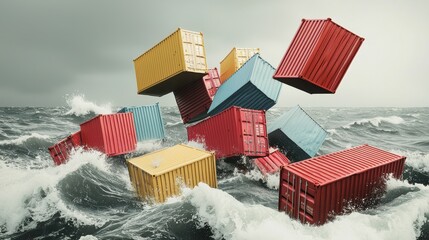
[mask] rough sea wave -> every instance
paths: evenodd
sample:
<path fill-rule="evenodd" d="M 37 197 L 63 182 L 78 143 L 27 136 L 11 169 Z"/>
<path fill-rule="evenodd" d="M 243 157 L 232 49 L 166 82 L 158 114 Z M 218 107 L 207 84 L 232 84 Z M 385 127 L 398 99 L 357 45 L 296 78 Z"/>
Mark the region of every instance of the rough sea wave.
<path fill-rule="evenodd" d="M 222 160 L 218 162 L 219 189 L 212 189 L 203 183 L 191 190 L 184 187 L 182 196 L 171 198 L 164 204 L 148 205 L 138 200 L 132 188 L 125 163 L 125 159 L 179 143 L 186 142 L 186 130 L 175 107 L 163 107 L 167 136 L 166 142 L 156 141 L 139 143 L 137 152 L 124 157 L 109 158 L 100 152 L 78 149 L 73 152 L 69 163 L 55 167 L 46 148 L 80 127 L 80 123 L 98 114 L 111 112 L 113 108 L 98 105 L 83 99 L 69 102 L 70 107 L 48 108 L 0 108 L 0 239 L 202 239 L 429 239 L 429 125 L 429 108 L 303 108 L 328 131 L 329 135 L 318 154 L 324 154 L 350 147 L 367 143 L 407 157 L 403 181 L 388 179 L 386 192 L 378 204 L 366 210 L 356 210 L 349 214 L 336 217 L 334 221 L 319 227 L 304 225 L 277 210 L 279 174 L 263 177 L 257 170 L 240 168 L 233 164 Z M 283 113 L 288 108 L 275 108 L 267 112 L 268 122 Z M 188 143 L 194 146 L 204 147 L 195 143 Z"/>

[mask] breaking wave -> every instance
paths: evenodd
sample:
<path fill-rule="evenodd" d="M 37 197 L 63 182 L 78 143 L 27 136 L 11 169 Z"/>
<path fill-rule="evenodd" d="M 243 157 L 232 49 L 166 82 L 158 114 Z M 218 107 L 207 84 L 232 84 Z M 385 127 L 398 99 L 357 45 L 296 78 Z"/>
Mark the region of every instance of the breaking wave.
<path fill-rule="evenodd" d="M 50 137 L 50 136 L 37 133 L 32 133 L 29 135 L 24 135 L 19 137 L 15 139 L 6 140 L 2 140 L 0 141 L 0 145 L 20 145 L 31 139 L 49 139 Z"/>
<path fill-rule="evenodd" d="M 69 162 L 60 166 L 41 169 L 22 169 L 5 166 L 0 168 L 0 192 L 3 193 L 1 197 L 0 212 L 0 228 L 5 228 L 8 234 L 20 231 L 36 228 L 38 223 L 46 221 L 53 217 L 55 214 L 60 213 L 61 217 L 72 222 L 77 226 L 81 224 L 99 226 L 103 225 L 107 220 L 96 216 L 92 216 L 79 210 L 64 202 L 57 187 L 58 183 L 70 174 L 76 171 L 88 163 L 100 171 L 109 172 L 109 168 L 106 162 L 106 156 L 96 151 L 83 151 L 81 148 L 71 153 Z M 28 219 L 33 219 L 28 225 Z"/>
<path fill-rule="evenodd" d="M 211 227 L 214 239 L 318 239 L 416 239 L 420 234 L 420 228 L 425 222 L 425 214 L 429 214 L 429 188 L 422 185 L 413 185 L 395 180 L 388 180 L 388 191 L 395 191 L 399 188 L 405 189 L 404 193 L 385 205 L 364 212 L 353 212 L 347 215 L 339 216 L 333 221 L 318 227 L 303 225 L 297 221 L 290 218 L 286 214 L 258 204 L 246 204 L 239 201 L 224 191 L 210 188 L 208 185 L 201 183 L 187 194 L 187 199 L 195 208 L 200 227 L 207 225 Z"/>
<path fill-rule="evenodd" d="M 70 108 L 70 109 L 66 114 L 66 115 L 70 115 L 81 116 L 86 115 L 90 113 L 101 114 L 109 114 L 113 112 L 111 104 L 109 103 L 102 105 L 98 105 L 93 102 L 89 101 L 85 99 L 84 95 L 74 95 L 66 99 L 67 103 Z"/>
<path fill-rule="evenodd" d="M 402 124 L 406 121 L 404 119 L 398 116 L 392 116 L 388 117 L 377 117 L 369 119 L 364 119 L 360 120 L 350 123 L 342 127 L 347 129 L 355 125 L 363 125 L 368 123 L 376 127 L 379 127 L 381 123 L 385 122 L 388 123 L 398 125 L 398 124 Z"/>
<path fill-rule="evenodd" d="M 405 162 L 407 166 L 409 166 L 418 171 L 423 172 L 429 173 L 429 154 L 418 151 L 408 151 L 395 150 L 391 151 L 399 155 L 406 156 L 407 158 Z"/>

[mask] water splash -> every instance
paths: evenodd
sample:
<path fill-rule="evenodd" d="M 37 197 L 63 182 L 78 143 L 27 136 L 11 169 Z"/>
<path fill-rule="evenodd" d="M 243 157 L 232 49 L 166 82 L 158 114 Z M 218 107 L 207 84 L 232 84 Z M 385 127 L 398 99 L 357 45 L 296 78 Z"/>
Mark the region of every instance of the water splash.
<path fill-rule="evenodd" d="M 67 163 L 56 167 L 50 167 L 42 169 L 21 169 L 10 166 L 5 166 L 0 169 L 0 208 L 0 226 L 4 226 L 8 233 L 13 233 L 20 229 L 25 230 L 37 227 L 36 223 L 45 221 L 49 219 L 58 212 L 64 218 L 71 221 L 76 225 L 82 224 L 100 226 L 104 224 L 107 220 L 88 215 L 68 205 L 63 201 L 57 188 L 57 184 L 68 175 L 76 171 L 84 165 L 89 164 L 102 171 L 109 172 L 109 167 L 105 160 L 107 156 L 95 151 L 83 151 L 81 148 L 71 152 L 70 159 Z M 27 224 L 25 220 L 31 218 L 33 224 Z"/>
<path fill-rule="evenodd" d="M 74 95 L 66 99 L 67 103 L 70 108 L 70 109 L 66 114 L 66 115 L 70 115 L 81 116 L 86 115 L 90 113 L 101 114 L 109 114 L 113 112 L 111 104 L 109 103 L 101 105 L 98 105 L 93 102 L 86 100 L 84 95 Z"/>
<path fill-rule="evenodd" d="M 297 221 L 290 218 L 284 213 L 259 205 L 248 205 L 240 202 L 227 193 L 217 189 L 213 189 L 202 183 L 187 194 L 188 201 L 196 207 L 197 217 L 201 226 L 210 225 L 215 239 L 286 239 L 291 239 L 416 239 L 420 234 L 420 229 L 425 221 L 425 214 L 429 214 L 429 188 L 422 185 L 412 185 L 403 181 L 400 187 L 413 188 L 418 188 L 418 191 L 409 192 L 395 199 L 386 205 L 378 207 L 367 212 L 353 212 L 347 215 L 339 216 L 333 221 L 318 227 L 307 225 L 303 225 Z M 387 181 L 388 191 L 399 185 L 396 179 Z"/>
<path fill-rule="evenodd" d="M 418 151 L 409 151 L 393 150 L 391 151 L 399 155 L 406 156 L 407 158 L 405 162 L 406 164 L 407 165 L 418 171 L 423 172 L 429 173 L 429 154 Z"/>

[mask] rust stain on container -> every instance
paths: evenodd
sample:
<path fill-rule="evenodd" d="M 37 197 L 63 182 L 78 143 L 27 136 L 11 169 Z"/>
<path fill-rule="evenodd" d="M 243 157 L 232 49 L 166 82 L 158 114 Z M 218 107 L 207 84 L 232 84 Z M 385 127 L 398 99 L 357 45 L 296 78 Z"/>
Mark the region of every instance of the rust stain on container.
<path fill-rule="evenodd" d="M 180 88 L 192 82 L 202 78 L 207 72 L 207 67 L 203 37 L 203 33 L 185 30 L 180 28 L 146 52 L 134 60 L 134 64 L 136 76 L 138 93 L 141 94 L 155 96 L 162 96 Z"/>
<path fill-rule="evenodd" d="M 268 155 L 268 140 L 267 136 L 265 112 L 261 110 L 253 110 L 241 108 L 234 106 L 222 112 L 194 125 L 187 127 L 188 140 L 202 142 L 206 145 L 207 149 L 212 150 L 216 152 L 216 158 L 220 158 L 238 156 L 242 155 L 259 157 Z"/>
<path fill-rule="evenodd" d="M 99 115 L 81 124 L 82 144 L 89 148 L 95 149 L 104 153 L 108 156 L 114 156 L 129 153 L 135 150 L 137 142 L 133 117 L 133 113 L 129 112 L 130 113 L 120 113 L 103 115 Z"/>
<path fill-rule="evenodd" d="M 217 188 L 216 160 L 213 152 L 209 152 L 188 146 L 183 144 L 179 144 L 174 146 L 157 151 L 135 158 L 129 159 L 127 163 L 131 182 L 140 198 L 147 201 L 164 202 L 168 197 L 180 195 L 180 185 L 183 184 L 191 188 L 195 186 L 200 182 L 204 182 L 213 188 Z"/>
<path fill-rule="evenodd" d="M 348 68 L 365 38 L 363 38 L 356 35 L 335 23 L 329 18 L 325 20 L 309 20 L 303 19 L 301 25 L 298 30 L 276 71 L 273 78 L 291 86 L 312 94 L 323 93 L 335 93 Z"/>
<path fill-rule="evenodd" d="M 384 179 L 387 175 L 392 174 L 396 178 L 401 178 L 403 172 L 406 157 L 401 156 L 367 145 L 363 145 L 357 147 L 309 159 L 282 167 L 280 176 L 279 197 L 279 210 L 287 212 L 292 217 L 301 221 L 300 222 L 320 225 L 328 221 L 332 216 L 343 213 L 346 207 L 353 206 L 361 206 L 363 203 L 363 199 L 374 197 L 377 190 L 383 187 Z"/>
<path fill-rule="evenodd" d="M 201 79 L 189 84 L 182 88 L 173 92 L 184 124 L 197 121 L 202 119 L 208 116 L 207 112 L 213 100 L 215 94 L 220 85 L 219 75 L 216 67 L 209 70 L 207 75 Z"/>

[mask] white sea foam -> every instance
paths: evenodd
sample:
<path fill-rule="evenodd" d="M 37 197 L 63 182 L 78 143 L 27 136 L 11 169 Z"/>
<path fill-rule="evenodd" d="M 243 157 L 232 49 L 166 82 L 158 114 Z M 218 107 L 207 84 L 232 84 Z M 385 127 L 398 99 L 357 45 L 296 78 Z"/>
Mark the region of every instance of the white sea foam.
<path fill-rule="evenodd" d="M 187 146 L 188 144 L 188 146 L 203 150 L 206 150 L 207 148 L 204 142 L 203 142 L 190 141 L 186 143 Z"/>
<path fill-rule="evenodd" d="M 401 186 L 412 188 L 419 188 L 419 191 L 410 192 L 398 197 L 391 202 L 378 208 L 374 209 L 375 215 L 363 212 L 354 212 L 350 214 L 338 217 L 333 221 L 319 227 L 303 225 L 296 221 L 291 219 L 284 213 L 259 205 L 243 204 L 227 193 L 217 189 L 213 189 L 205 184 L 201 183 L 192 190 L 186 193 L 186 199 L 196 208 L 198 220 L 203 227 L 206 223 L 211 227 L 215 239 L 331 239 L 407 239 L 414 239 L 419 236 L 421 227 L 425 220 L 425 214 L 429 214 L 429 188 L 422 185 L 411 185 L 405 182 Z M 398 186 L 399 182 L 388 180 L 388 189 L 392 189 L 391 185 Z"/>
<path fill-rule="evenodd" d="M 101 114 L 108 114 L 112 113 L 112 107 L 110 103 L 105 104 L 101 105 L 97 105 L 96 103 L 86 100 L 84 95 L 74 95 L 70 97 L 67 97 L 66 101 L 70 108 L 70 110 L 65 114 L 68 115 L 72 115 L 81 116 L 86 115 L 90 113 Z"/>
<path fill-rule="evenodd" d="M 397 150 L 393 150 L 391 151 L 399 155 L 406 156 L 407 158 L 405 162 L 406 164 L 416 170 L 425 172 L 429 173 L 429 154 L 418 151 L 407 151 Z"/>
<path fill-rule="evenodd" d="M 80 148 L 75 151 L 72 151 L 69 162 L 60 166 L 41 169 L 19 169 L 10 166 L 0 167 L 0 226 L 5 225 L 8 233 L 13 233 L 22 225 L 26 218 L 31 217 L 33 220 L 33 224 L 28 225 L 23 229 L 33 228 L 37 226 L 37 222 L 45 221 L 49 219 L 57 212 L 66 219 L 72 221 L 77 225 L 82 224 L 100 226 L 104 224 L 107 220 L 89 215 L 71 207 L 62 201 L 56 186 L 64 177 L 86 164 L 91 164 L 99 170 L 109 172 L 109 167 L 106 161 L 106 156 L 98 152 L 92 151 L 84 151 Z"/>
<path fill-rule="evenodd" d="M 363 119 L 350 123 L 342 127 L 347 129 L 354 125 L 362 125 L 368 123 L 369 123 L 374 126 L 377 127 L 383 122 L 387 122 L 388 123 L 398 125 L 398 124 L 402 124 L 406 121 L 404 119 L 398 116 L 391 116 L 387 117 L 378 117 L 367 119 Z"/>
<path fill-rule="evenodd" d="M 20 145 L 30 139 L 49 139 L 50 137 L 50 136 L 37 133 L 32 133 L 30 134 L 21 136 L 15 139 L 6 140 L 2 140 L 0 141 L 0 145 Z"/>
<path fill-rule="evenodd" d="M 258 181 L 262 181 L 268 188 L 272 189 L 277 190 L 279 186 L 279 172 L 276 172 L 272 174 L 268 174 L 265 176 L 257 169 L 256 168 L 244 174 L 245 177 L 252 180 Z M 236 173 L 236 175 L 240 175 L 240 173 Z"/>
<path fill-rule="evenodd" d="M 141 153 L 145 153 L 154 151 L 159 149 L 162 148 L 162 142 L 158 140 L 152 140 L 154 141 L 149 141 L 139 142 L 137 143 L 136 152 Z"/>
<path fill-rule="evenodd" d="M 99 239 L 92 235 L 85 235 L 87 236 L 82 236 L 78 239 L 81 240 L 97 240 Z"/>
<path fill-rule="evenodd" d="M 168 128 L 169 125 L 171 127 L 172 126 L 176 126 L 182 124 L 182 121 L 177 121 L 179 122 L 168 122 L 165 124 Z"/>

